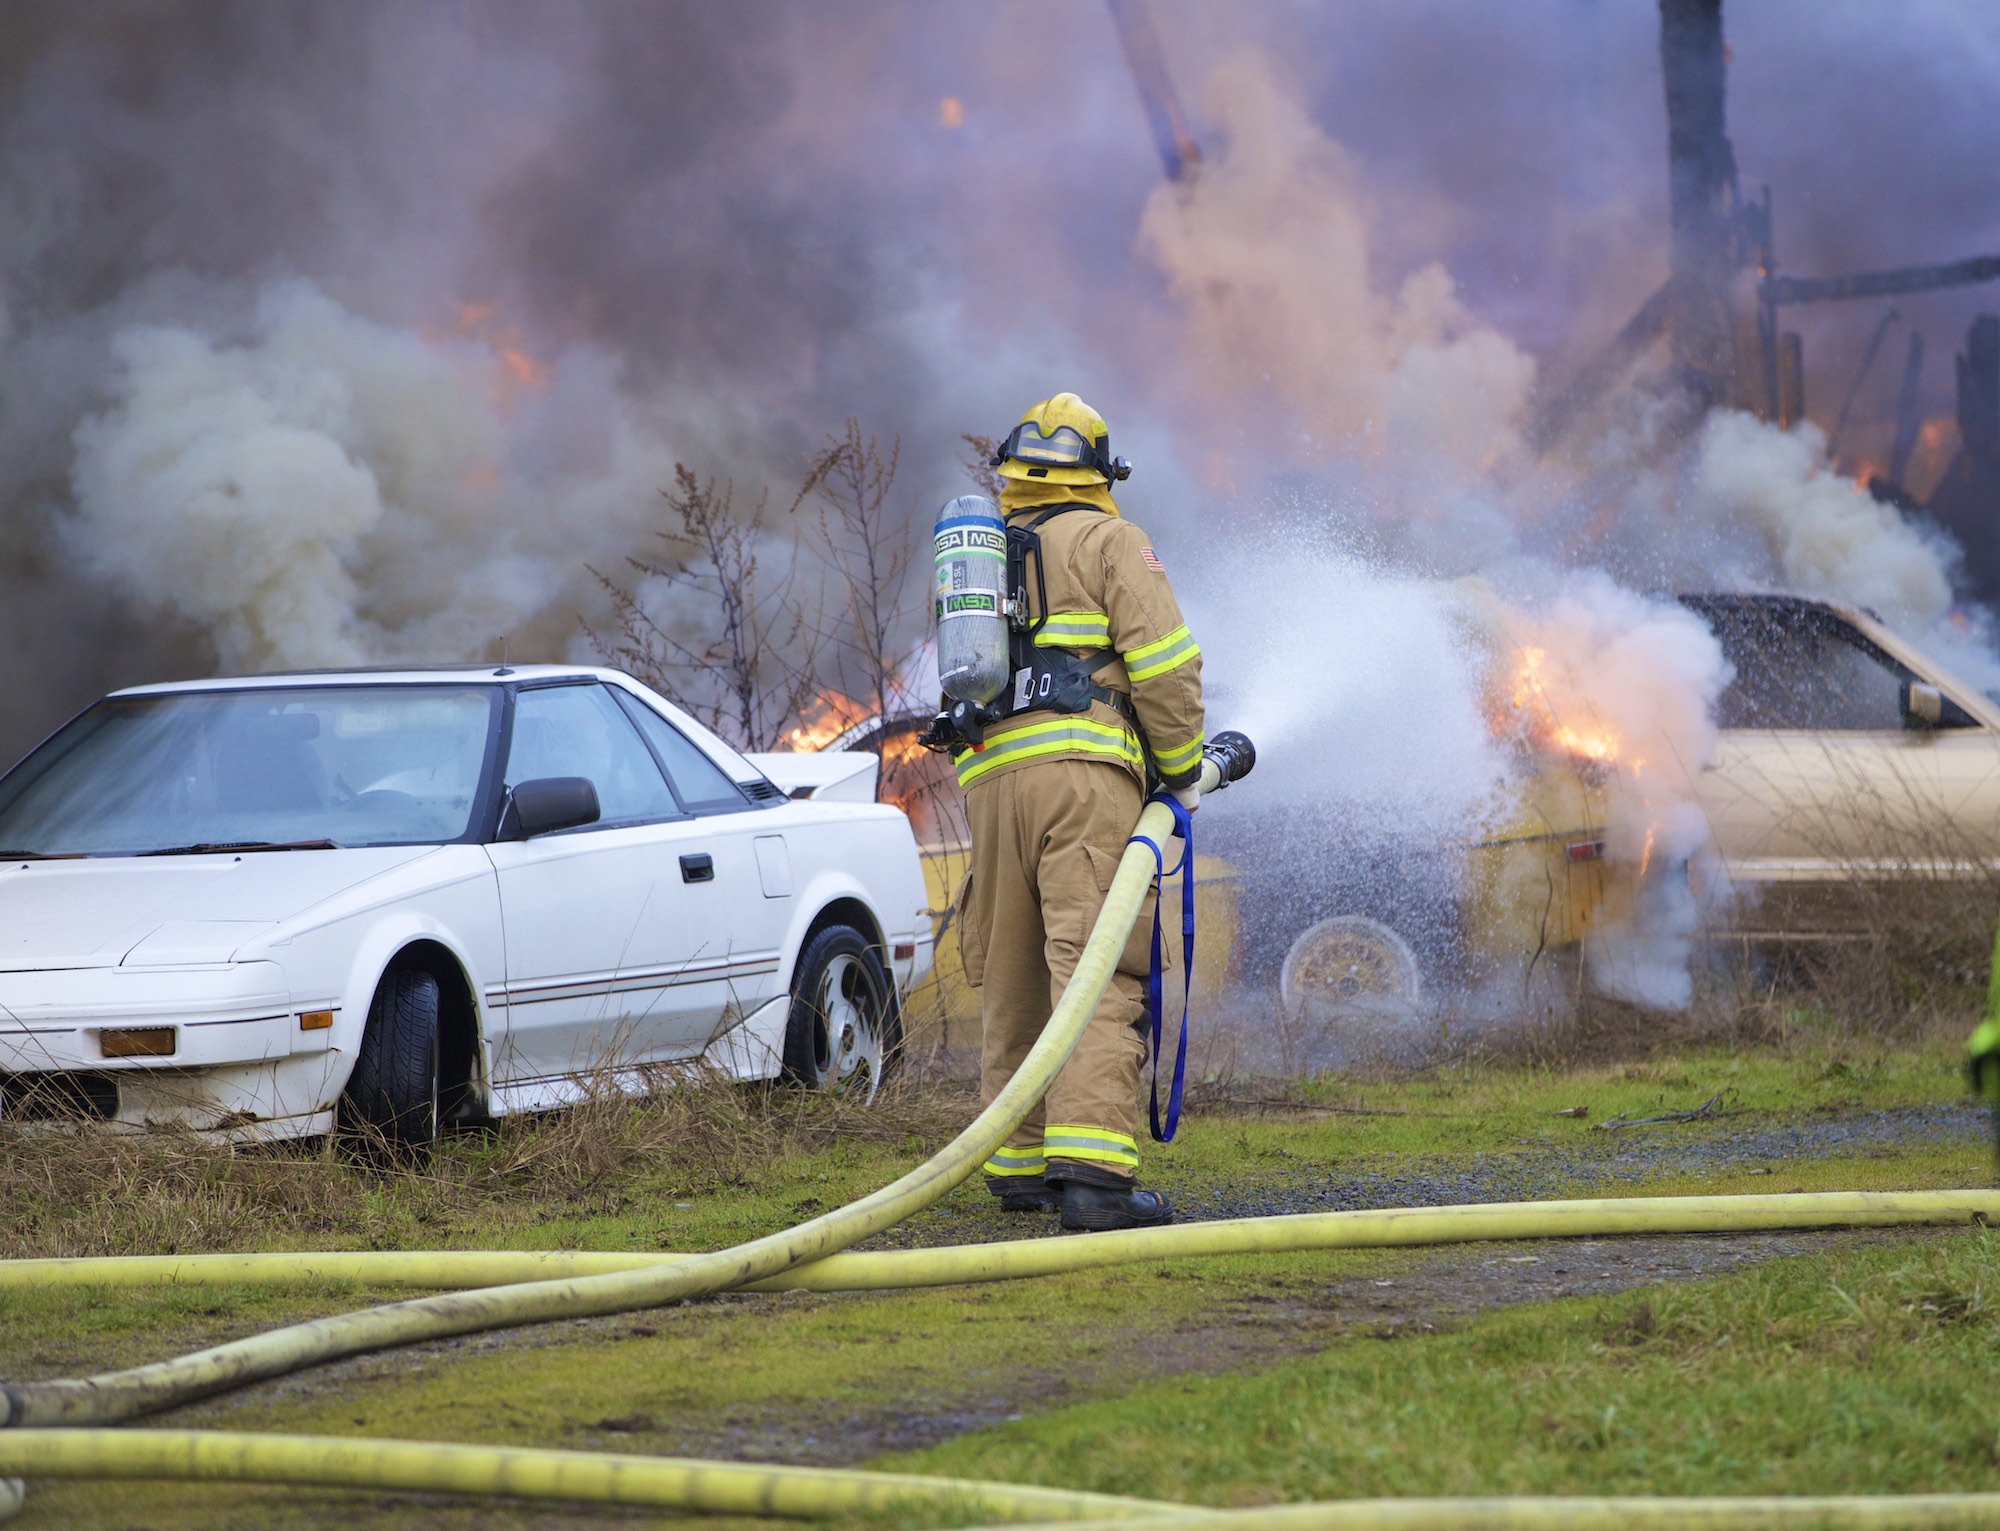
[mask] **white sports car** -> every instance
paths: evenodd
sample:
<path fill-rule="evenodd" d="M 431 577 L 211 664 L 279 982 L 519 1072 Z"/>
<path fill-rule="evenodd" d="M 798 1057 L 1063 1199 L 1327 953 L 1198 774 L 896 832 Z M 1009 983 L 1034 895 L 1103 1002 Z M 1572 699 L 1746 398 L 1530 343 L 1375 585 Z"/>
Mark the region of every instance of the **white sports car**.
<path fill-rule="evenodd" d="M 397 1143 L 429 1142 L 443 1124 L 562 1104 L 592 1077 L 635 1088 L 661 1069 L 700 1063 L 739 1080 L 779 1077 L 871 1093 L 900 1041 L 899 993 L 930 968 L 932 936 L 918 854 L 905 816 L 873 801 L 874 756 L 744 756 L 625 674 L 577 666 L 500 667 L 250 677 L 134 688 L 97 702 L 0 779 L 0 1107 L 12 1119 L 83 1115 L 132 1126 L 176 1121 L 250 1140 L 326 1133 L 339 1120 L 376 1127 Z"/>

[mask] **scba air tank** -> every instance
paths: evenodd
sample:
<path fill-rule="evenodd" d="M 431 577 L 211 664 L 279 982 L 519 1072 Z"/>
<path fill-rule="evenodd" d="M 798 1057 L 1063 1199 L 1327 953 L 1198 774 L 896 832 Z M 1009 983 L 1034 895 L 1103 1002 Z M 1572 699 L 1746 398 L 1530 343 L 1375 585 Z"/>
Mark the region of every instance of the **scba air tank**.
<path fill-rule="evenodd" d="M 1007 560 L 1005 527 L 993 502 L 981 496 L 962 496 L 947 503 L 940 512 L 935 526 L 935 608 L 940 677 L 944 693 L 954 700 L 982 705 L 995 701 L 1006 688 L 1010 677 L 1008 617 L 1005 609 Z"/>

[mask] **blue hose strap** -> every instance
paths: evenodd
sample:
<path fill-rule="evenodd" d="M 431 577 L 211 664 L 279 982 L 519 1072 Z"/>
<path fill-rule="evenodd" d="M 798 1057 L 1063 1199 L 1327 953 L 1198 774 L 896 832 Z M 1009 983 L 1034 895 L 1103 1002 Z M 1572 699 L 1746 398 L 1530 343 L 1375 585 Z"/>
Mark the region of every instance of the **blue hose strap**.
<path fill-rule="evenodd" d="M 1178 1126 L 1182 1105 L 1188 1037 L 1189 998 L 1195 947 L 1195 919 L 1192 853 L 1192 815 L 1170 793 L 1158 792 L 1149 800 L 1166 806 L 1174 818 L 1175 831 L 1184 843 L 1182 853 L 1174 868 L 1166 868 L 1162 848 L 1149 837 L 1135 835 L 1126 843 L 1143 845 L 1154 853 L 1156 902 L 1153 922 L 1147 996 L 1150 1019 L 1153 1069 L 1149 1110 L 1151 1138 L 1159 1142 L 1171 1142 Z M 1160 904 L 1164 897 L 1164 879 L 1180 875 L 1183 889 L 1183 1012 L 1170 1087 L 1164 1130 L 1161 1125 L 1158 1080 L 1162 1043 L 1162 931 Z"/>

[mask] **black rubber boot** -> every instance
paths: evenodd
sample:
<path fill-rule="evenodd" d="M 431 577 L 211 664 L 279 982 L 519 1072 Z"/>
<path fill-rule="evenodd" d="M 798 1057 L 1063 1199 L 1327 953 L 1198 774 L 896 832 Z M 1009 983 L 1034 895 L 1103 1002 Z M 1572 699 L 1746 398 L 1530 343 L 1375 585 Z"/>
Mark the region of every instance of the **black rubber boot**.
<path fill-rule="evenodd" d="M 1009 1212 L 1031 1212 L 1044 1213 L 1054 1211 L 1061 1203 L 1061 1187 L 1051 1186 L 1039 1178 L 1023 1177 L 987 1177 L 986 1189 L 999 1200 L 1001 1210 Z"/>
<path fill-rule="evenodd" d="M 1061 1227 L 1074 1231 L 1107 1231 L 1164 1225 L 1174 1219 L 1170 1200 L 1162 1193 L 1137 1189 L 1130 1180 L 1104 1172 L 1080 1173 L 1077 1166 L 1064 1166 L 1066 1174 L 1051 1177 L 1050 1186 L 1061 1191 Z"/>

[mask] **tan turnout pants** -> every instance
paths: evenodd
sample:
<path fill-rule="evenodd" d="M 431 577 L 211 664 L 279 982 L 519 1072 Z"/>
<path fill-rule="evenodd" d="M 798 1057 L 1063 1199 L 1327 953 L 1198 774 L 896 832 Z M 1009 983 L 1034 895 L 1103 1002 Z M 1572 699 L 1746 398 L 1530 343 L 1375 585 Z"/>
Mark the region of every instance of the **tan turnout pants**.
<path fill-rule="evenodd" d="M 982 996 L 981 1102 L 989 1103 L 1011 1078 L 1041 1033 L 1079 958 L 1143 805 L 1142 789 L 1129 773 L 1115 764 L 1058 756 L 977 780 L 965 794 L 974 851 L 959 926 L 964 970 Z M 1148 1041 L 1141 1031 L 1154 897 L 1149 893 L 1115 975 L 1075 1050 L 1037 1107 L 984 1168 L 995 1189 L 1079 1165 L 1130 1178 L 1138 1165 L 1139 1085 Z"/>

